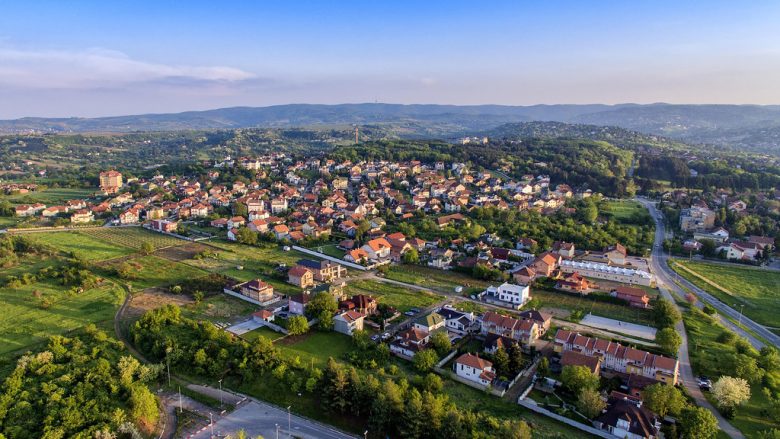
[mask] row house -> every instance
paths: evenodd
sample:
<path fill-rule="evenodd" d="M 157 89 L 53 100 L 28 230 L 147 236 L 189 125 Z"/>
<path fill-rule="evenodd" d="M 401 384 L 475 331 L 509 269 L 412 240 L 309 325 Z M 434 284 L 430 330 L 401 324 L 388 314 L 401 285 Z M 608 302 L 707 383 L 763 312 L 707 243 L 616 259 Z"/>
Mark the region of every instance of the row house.
<path fill-rule="evenodd" d="M 532 320 L 519 320 L 489 311 L 484 314 L 482 318 L 480 331 L 482 335 L 493 334 L 503 336 L 518 342 L 527 347 L 533 346 L 539 334 L 539 329 L 537 323 Z"/>

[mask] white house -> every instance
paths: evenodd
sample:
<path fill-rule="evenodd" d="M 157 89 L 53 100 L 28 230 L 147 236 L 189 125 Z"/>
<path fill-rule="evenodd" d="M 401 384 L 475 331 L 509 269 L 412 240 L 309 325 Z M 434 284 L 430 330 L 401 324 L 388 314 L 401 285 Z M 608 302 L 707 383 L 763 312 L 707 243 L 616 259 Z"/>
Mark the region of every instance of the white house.
<path fill-rule="evenodd" d="M 353 311 L 347 311 L 334 317 L 334 330 L 343 334 L 351 336 L 355 330 L 362 330 L 365 316 L 359 312 Z"/>
<path fill-rule="evenodd" d="M 460 377 L 486 387 L 492 383 L 496 376 L 495 371 L 491 362 L 481 358 L 477 355 L 467 353 L 462 355 L 455 361 L 453 365 L 456 375 Z"/>
<path fill-rule="evenodd" d="M 491 298 L 517 306 L 521 306 L 530 300 L 530 287 L 527 285 L 520 285 L 505 283 L 497 287 L 490 286 L 485 290 L 485 295 Z"/>
<path fill-rule="evenodd" d="M 435 312 L 445 318 L 446 322 L 445 326 L 449 330 L 459 333 L 465 333 L 473 326 L 475 318 L 473 313 L 462 312 L 448 306 L 445 306 Z"/>

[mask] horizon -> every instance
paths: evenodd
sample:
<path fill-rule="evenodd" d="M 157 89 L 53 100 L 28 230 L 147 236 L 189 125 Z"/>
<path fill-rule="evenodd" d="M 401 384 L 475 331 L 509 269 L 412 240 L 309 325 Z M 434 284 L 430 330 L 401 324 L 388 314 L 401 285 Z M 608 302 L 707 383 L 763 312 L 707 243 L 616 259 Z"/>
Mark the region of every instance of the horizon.
<path fill-rule="evenodd" d="M 419 102 L 444 105 L 568 105 L 638 103 L 773 105 L 780 103 L 780 89 L 773 80 L 780 75 L 780 3 L 764 1 L 736 5 L 725 1 L 710 2 L 706 8 L 667 1 L 644 5 L 609 2 L 593 6 L 565 0 L 554 4 L 496 3 L 487 8 L 467 2 L 364 4 L 357 2 L 276 4 L 187 2 L 186 6 L 143 1 L 125 5 L 86 0 L 67 4 L 50 0 L 33 3 L 10 2 L 0 21 L 0 120 L 27 117 L 106 117 L 114 115 L 177 113 L 238 106 L 261 107 L 299 102 L 333 105 L 346 102 Z"/>

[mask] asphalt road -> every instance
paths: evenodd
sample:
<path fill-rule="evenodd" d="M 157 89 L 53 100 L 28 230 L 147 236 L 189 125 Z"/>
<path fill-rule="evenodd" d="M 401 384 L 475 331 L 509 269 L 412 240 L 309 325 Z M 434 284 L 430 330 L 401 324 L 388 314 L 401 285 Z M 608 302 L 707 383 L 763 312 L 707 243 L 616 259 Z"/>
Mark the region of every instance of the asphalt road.
<path fill-rule="evenodd" d="M 675 273 L 667 264 L 669 257 L 663 250 L 663 242 L 665 235 L 665 227 L 663 222 L 658 219 L 659 212 L 655 207 L 655 202 L 643 199 L 636 199 L 648 208 L 656 223 L 656 231 L 654 247 L 652 253 L 652 267 L 658 281 L 662 282 L 682 297 L 686 293 L 677 286 L 673 280 L 677 280 L 696 295 L 700 300 L 707 303 L 724 315 L 736 320 L 740 320 L 740 312 L 734 309 L 700 288 Z M 742 315 L 741 323 L 749 329 L 774 345 L 780 348 L 780 337 L 773 333 L 763 326 Z M 749 341 L 757 350 L 764 346 L 763 342 L 745 330 L 725 319 L 721 319 L 722 323 Z"/>

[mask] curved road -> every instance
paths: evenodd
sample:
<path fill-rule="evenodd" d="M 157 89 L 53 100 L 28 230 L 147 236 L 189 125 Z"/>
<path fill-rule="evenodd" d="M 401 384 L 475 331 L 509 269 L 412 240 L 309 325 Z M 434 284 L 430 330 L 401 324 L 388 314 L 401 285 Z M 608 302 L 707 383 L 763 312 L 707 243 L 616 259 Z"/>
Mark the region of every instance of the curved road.
<path fill-rule="evenodd" d="M 724 418 L 718 411 L 704 396 L 696 381 L 690 362 L 687 334 L 685 330 L 684 324 L 681 320 L 675 326 L 675 330 L 681 335 L 682 341 L 678 354 L 680 365 L 680 378 L 687 391 L 695 399 L 696 404 L 711 411 L 717 419 L 721 430 L 733 439 L 743 439 L 744 435 Z M 678 285 L 673 282 L 673 273 L 666 263 L 666 258 L 663 252 L 663 242 L 665 235 L 664 223 L 657 218 L 659 213 L 655 208 L 654 203 L 643 199 L 636 199 L 648 208 L 656 223 L 656 229 L 654 246 L 652 254 L 651 268 L 656 277 L 657 286 L 663 297 L 671 302 L 676 303 L 671 291 L 683 298 L 685 293 Z M 696 290 L 691 290 L 699 294 Z"/>

